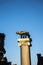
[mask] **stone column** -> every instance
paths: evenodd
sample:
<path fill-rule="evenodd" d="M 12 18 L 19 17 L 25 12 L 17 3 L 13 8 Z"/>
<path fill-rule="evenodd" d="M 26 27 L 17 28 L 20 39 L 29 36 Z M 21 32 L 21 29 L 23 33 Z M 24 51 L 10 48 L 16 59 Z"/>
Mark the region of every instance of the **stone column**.
<path fill-rule="evenodd" d="M 31 40 L 30 35 L 28 38 L 23 36 L 25 35 L 23 34 L 27 35 L 27 34 L 22 32 L 22 34 L 23 38 L 18 39 L 18 46 L 20 46 L 20 53 L 21 61 L 21 65 L 31 65 L 31 63 L 30 52 Z"/>
<path fill-rule="evenodd" d="M 21 65 L 30 65 L 31 60 L 30 59 L 30 42 L 29 38 L 24 38 L 26 39 L 18 39 L 18 43 L 19 41 L 18 45 L 20 46 L 20 51 L 21 61 Z"/>

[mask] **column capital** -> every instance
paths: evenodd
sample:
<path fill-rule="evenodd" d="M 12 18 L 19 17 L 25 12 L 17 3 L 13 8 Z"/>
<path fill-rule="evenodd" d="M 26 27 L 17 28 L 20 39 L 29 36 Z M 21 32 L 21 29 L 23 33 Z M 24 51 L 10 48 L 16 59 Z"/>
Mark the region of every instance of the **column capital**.
<path fill-rule="evenodd" d="M 25 45 L 23 46 L 27 45 L 30 46 L 31 44 L 31 38 L 22 38 L 18 39 L 18 46 L 20 46 Z"/>

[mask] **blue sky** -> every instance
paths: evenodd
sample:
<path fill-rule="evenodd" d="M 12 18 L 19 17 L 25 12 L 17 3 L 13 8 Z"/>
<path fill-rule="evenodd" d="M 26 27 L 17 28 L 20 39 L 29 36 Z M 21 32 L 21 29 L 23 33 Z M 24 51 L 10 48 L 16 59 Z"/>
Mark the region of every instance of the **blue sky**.
<path fill-rule="evenodd" d="M 37 65 L 37 53 L 41 53 L 43 56 L 43 1 L 41 0 L 0 0 L 0 33 L 5 33 L 6 37 L 5 38 L 5 46 L 6 52 L 5 56 L 7 56 L 8 61 L 11 61 L 13 63 L 18 63 L 16 64 L 20 65 L 20 47 L 18 47 L 18 43 L 17 40 L 19 37 L 20 36 L 16 35 L 16 31 L 28 31 L 30 33 L 32 40 L 31 55 L 31 59 L 32 65 Z"/>

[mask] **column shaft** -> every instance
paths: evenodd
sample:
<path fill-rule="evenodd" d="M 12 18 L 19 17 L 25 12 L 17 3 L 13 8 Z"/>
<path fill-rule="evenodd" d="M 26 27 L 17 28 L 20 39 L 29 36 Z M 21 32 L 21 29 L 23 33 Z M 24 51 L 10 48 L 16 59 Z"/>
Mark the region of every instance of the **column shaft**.
<path fill-rule="evenodd" d="M 23 45 L 21 46 L 20 47 L 21 58 L 21 65 L 30 65 L 30 47 L 28 45 L 24 46 L 26 45 Z"/>

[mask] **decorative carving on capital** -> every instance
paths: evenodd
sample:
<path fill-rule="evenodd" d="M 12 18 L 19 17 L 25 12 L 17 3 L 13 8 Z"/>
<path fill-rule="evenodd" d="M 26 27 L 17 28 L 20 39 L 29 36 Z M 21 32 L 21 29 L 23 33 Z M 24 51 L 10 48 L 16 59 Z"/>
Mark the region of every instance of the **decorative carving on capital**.
<path fill-rule="evenodd" d="M 31 42 L 31 38 L 22 38 L 18 39 L 18 42 L 25 42 L 23 41 L 27 42 Z"/>
<path fill-rule="evenodd" d="M 28 41 L 28 43 L 25 43 L 21 42 L 23 43 L 18 43 L 18 46 L 22 46 L 22 45 L 26 46 L 30 46 L 31 45 Z"/>
<path fill-rule="evenodd" d="M 26 39 L 21 38 L 23 39 L 18 39 L 18 46 L 23 46 L 21 45 L 27 46 L 25 45 L 30 46 L 31 45 L 30 38 L 24 38 Z"/>

